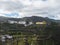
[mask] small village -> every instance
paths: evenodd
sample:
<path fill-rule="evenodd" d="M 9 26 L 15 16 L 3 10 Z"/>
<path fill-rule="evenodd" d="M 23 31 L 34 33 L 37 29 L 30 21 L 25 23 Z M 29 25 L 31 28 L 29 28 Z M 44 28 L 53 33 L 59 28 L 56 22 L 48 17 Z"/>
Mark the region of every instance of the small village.
<path fill-rule="evenodd" d="M 52 28 L 51 25 L 52 23 L 48 23 L 45 21 L 39 21 L 33 22 L 29 21 L 31 22 L 25 21 L 11 21 L 7 20 L 9 21 L 2 23 L 0 23 L 0 28 L 1 26 L 0 31 L 0 45 L 55 45 L 55 40 L 51 37 L 53 37 L 53 32 L 55 31 L 52 31 L 53 26 Z M 53 23 L 54 25 L 52 25 L 52 26 L 56 25 L 57 27 L 57 25 Z"/>

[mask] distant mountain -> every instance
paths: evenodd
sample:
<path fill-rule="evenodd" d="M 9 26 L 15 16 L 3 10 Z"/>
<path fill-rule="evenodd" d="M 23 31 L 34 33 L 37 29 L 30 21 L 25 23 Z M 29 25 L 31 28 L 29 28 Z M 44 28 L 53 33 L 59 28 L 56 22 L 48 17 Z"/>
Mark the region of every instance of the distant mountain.
<path fill-rule="evenodd" d="M 8 20 L 13 21 L 22 21 L 22 18 L 12 18 L 0 16 L 0 22 L 7 22 Z"/>
<path fill-rule="evenodd" d="M 9 19 L 7 17 L 0 16 L 0 22 L 5 22 Z"/>
<path fill-rule="evenodd" d="M 56 23 L 60 23 L 60 20 L 55 20 Z"/>
<path fill-rule="evenodd" d="M 46 21 L 47 23 L 56 22 L 56 20 L 48 18 L 49 17 L 43 17 L 34 16 L 30 17 L 25 17 L 21 19 L 24 19 L 26 21 L 38 22 L 41 21 L 39 22 Z"/>
<path fill-rule="evenodd" d="M 43 18 L 45 17 L 41 17 L 35 16 L 29 17 L 17 18 L 11 18 L 0 16 L 0 22 L 5 22 L 9 20 L 16 21 L 29 21 L 30 23 L 30 21 L 34 22 L 45 21 L 49 23 L 51 22 L 55 22 L 60 23 L 60 20 L 49 19 L 48 17 Z"/>

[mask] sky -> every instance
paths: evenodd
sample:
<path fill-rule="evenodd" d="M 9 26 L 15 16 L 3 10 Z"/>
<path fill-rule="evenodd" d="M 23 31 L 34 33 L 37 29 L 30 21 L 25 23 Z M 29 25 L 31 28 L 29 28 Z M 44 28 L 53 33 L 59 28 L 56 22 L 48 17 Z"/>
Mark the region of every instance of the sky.
<path fill-rule="evenodd" d="M 0 16 L 10 17 L 19 18 L 26 17 L 35 16 L 48 17 L 52 19 L 59 20 L 60 20 L 60 0 L 0 0 Z"/>

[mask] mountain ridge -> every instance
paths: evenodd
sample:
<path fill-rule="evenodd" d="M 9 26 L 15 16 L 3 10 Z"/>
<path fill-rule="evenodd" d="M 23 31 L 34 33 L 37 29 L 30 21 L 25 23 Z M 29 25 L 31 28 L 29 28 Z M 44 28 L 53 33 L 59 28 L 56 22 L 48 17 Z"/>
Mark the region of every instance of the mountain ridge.
<path fill-rule="evenodd" d="M 60 20 L 57 20 L 51 19 L 47 17 L 43 17 L 33 16 L 29 17 L 17 18 L 11 18 L 0 16 L 0 22 L 5 22 L 9 20 L 12 21 L 30 21 L 34 22 L 38 21 L 36 22 L 41 21 L 53 22 L 60 23 Z"/>

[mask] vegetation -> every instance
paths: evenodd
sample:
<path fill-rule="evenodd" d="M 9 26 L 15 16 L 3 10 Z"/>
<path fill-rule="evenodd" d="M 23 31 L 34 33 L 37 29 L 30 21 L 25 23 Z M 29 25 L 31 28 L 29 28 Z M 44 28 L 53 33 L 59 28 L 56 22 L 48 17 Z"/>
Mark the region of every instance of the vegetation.
<path fill-rule="evenodd" d="M 25 45 L 26 42 L 28 42 L 30 45 L 40 45 L 41 44 L 41 45 L 59 45 L 60 44 L 60 36 L 59 35 L 60 35 L 60 26 L 58 26 L 58 24 L 54 22 L 51 23 L 50 25 L 36 25 L 34 24 L 26 27 L 24 27 L 24 25 L 20 25 L 20 24 L 9 24 L 9 23 L 0 23 L 0 36 L 1 34 L 9 34 L 9 35 L 12 35 L 14 40 L 13 40 L 13 43 L 14 45 Z M 9 43 L 8 41 L 10 40 L 7 40 L 8 43 L 7 44 Z M 27 22 L 28 23 L 28 22 Z M 47 42 L 47 43 L 46 42 Z M 45 44 L 46 43 L 46 44 Z M 26 45 L 27 45 L 27 44 Z"/>

